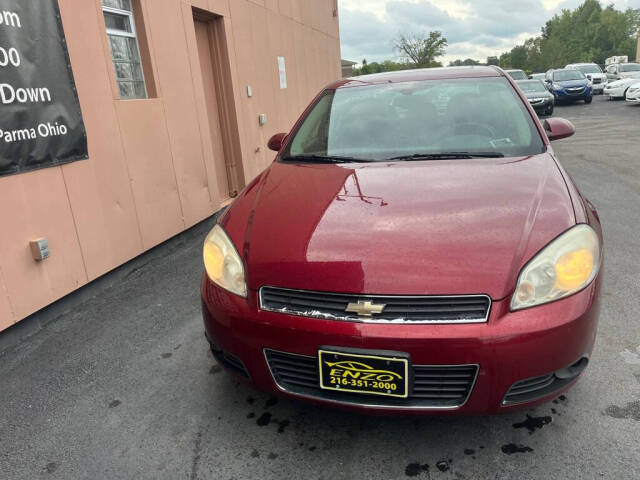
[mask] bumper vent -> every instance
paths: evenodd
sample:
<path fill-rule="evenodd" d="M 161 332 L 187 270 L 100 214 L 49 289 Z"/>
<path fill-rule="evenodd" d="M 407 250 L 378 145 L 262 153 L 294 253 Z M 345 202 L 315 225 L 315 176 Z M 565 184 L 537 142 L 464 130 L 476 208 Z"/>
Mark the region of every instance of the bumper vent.
<path fill-rule="evenodd" d="M 336 392 L 320 389 L 317 357 L 293 354 L 265 349 L 265 356 L 272 375 L 276 383 L 282 390 L 307 397 L 340 403 L 383 407 L 416 408 L 458 408 L 466 402 L 472 391 L 478 371 L 478 365 L 442 366 L 412 366 L 412 378 L 410 392 L 408 398 L 402 399 Z"/>
<path fill-rule="evenodd" d="M 383 323 L 387 322 L 400 323 L 423 323 L 432 324 L 455 323 L 485 323 L 489 315 L 491 300 L 485 295 L 451 296 L 388 296 L 341 294 L 295 290 L 272 287 L 261 287 L 260 292 L 260 308 L 264 310 L 294 315 L 326 319 L 358 322 Z M 347 311 L 359 305 L 383 306 L 382 310 L 365 315 Z"/>
<path fill-rule="evenodd" d="M 571 383 L 586 367 L 588 363 L 588 359 L 584 357 L 567 367 L 552 373 L 519 381 L 513 384 L 509 389 L 503 400 L 503 405 L 508 405 L 532 401 L 554 393 Z"/>
<path fill-rule="evenodd" d="M 234 355 L 224 351 L 220 349 L 215 344 L 210 344 L 211 350 L 213 355 L 217 362 L 225 367 L 237 375 L 249 379 L 250 376 L 245 366 L 241 360 Z"/>

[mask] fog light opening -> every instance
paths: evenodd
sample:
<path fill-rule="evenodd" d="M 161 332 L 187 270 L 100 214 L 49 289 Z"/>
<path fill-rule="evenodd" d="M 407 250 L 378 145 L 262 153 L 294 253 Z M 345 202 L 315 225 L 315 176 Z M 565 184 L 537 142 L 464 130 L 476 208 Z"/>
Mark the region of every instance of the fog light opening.
<path fill-rule="evenodd" d="M 575 363 L 569 366 L 559 370 L 554 373 L 555 376 L 560 379 L 571 379 L 577 377 L 586 367 L 589 361 L 587 357 L 583 357 Z"/>

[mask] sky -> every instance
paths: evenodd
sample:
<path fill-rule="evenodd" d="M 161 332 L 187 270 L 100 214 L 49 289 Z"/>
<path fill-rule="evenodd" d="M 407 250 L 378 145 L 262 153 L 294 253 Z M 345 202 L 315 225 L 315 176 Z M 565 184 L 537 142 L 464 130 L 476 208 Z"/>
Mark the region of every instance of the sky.
<path fill-rule="evenodd" d="M 360 63 L 364 57 L 370 62 L 389 59 L 399 60 L 391 45 L 391 41 L 401 33 L 418 33 L 439 30 L 448 41 L 449 45 L 441 61 L 446 65 L 452 60 L 470 58 L 484 62 L 488 56 L 504 53 L 528 38 L 538 35 L 542 26 L 556 13 L 564 9 L 574 9 L 584 0 L 338 0 L 342 51 L 342 58 Z M 640 8 L 640 0 L 614 0 L 600 3 L 604 5 L 612 3 L 619 9 Z"/>

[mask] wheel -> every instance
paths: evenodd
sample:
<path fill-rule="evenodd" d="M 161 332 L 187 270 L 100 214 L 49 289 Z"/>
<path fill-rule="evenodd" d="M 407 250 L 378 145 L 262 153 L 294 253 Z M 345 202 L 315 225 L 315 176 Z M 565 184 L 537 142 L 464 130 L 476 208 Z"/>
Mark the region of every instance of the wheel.
<path fill-rule="evenodd" d="M 591 96 L 590 96 L 586 98 L 585 97 L 584 101 L 586 104 L 590 104 L 592 101 L 593 97 Z"/>
<path fill-rule="evenodd" d="M 550 105 L 547 109 L 545 113 L 547 116 L 551 116 L 553 113 L 554 109 L 554 105 Z"/>

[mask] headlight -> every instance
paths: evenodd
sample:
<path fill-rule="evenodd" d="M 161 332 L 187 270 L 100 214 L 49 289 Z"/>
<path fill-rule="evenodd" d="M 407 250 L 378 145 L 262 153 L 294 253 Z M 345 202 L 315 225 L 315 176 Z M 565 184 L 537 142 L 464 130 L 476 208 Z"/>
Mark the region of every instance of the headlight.
<path fill-rule="evenodd" d="M 511 300 L 511 310 L 513 311 L 546 303 L 571 295 L 579 291 L 589 284 L 595 277 L 599 270 L 600 264 L 600 248 L 598 236 L 592 228 L 584 224 L 580 224 L 570 229 L 541 250 L 521 271 L 517 282 L 515 291 Z"/>
<path fill-rule="evenodd" d="M 233 244 L 221 226 L 215 225 L 205 239 L 203 250 L 203 258 L 206 271 L 209 278 L 217 285 L 235 294 L 243 297 L 247 297 L 247 290 L 243 263 Z"/>

